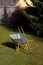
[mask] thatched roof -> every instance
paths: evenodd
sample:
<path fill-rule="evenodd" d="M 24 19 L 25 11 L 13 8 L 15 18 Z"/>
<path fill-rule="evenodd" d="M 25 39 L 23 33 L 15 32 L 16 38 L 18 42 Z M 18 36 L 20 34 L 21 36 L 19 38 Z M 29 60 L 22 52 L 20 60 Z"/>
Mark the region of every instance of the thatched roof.
<path fill-rule="evenodd" d="M 21 8 L 24 8 L 28 6 L 31 7 L 29 6 L 34 7 L 32 1 L 30 0 L 20 0 L 16 3 L 16 7 L 17 6 Z M 27 4 L 28 4 L 28 5 L 27 6 Z"/>

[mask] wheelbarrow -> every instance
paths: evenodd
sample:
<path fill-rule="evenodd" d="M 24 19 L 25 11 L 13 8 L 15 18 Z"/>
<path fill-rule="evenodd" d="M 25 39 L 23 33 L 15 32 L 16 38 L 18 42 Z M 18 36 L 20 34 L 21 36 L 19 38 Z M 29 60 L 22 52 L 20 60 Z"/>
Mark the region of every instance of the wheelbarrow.
<path fill-rule="evenodd" d="M 30 50 L 30 46 L 28 46 L 28 42 L 27 38 L 23 35 L 24 33 L 23 29 L 22 28 L 23 34 L 13 34 L 9 35 L 9 36 L 13 42 L 14 44 L 14 48 L 16 44 L 16 51 L 19 51 L 19 47 L 20 45 L 24 45 L 24 50 L 25 48 L 28 52 L 28 47 Z M 20 29 L 18 27 L 19 31 L 20 33 Z"/>

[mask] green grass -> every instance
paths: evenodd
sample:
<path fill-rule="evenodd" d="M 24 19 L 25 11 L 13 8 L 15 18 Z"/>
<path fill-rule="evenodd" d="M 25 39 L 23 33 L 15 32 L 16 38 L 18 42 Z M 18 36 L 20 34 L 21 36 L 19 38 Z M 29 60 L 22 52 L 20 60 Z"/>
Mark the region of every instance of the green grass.
<path fill-rule="evenodd" d="M 30 45 L 32 53 L 30 54 L 25 53 L 26 51 L 20 48 L 20 52 L 18 53 L 12 48 L 11 48 L 8 46 L 10 42 L 12 42 L 10 38 L 9 39 L 9 34 L 17 33 L 4 27 L 0 25 L 0 65 L 43 65 L 43 39 L 41 38 L 36 37 L 30 34 L 26 34 L 27 38 L 30 40 L 34 39 L 35 40 L 39 40 L 36 42 L 30 42 Z"/>

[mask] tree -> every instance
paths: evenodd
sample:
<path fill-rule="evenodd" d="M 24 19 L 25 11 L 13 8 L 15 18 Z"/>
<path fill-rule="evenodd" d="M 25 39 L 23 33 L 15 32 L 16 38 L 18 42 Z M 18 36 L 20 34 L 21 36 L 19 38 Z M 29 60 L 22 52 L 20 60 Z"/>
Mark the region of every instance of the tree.
<path fill-rule="evenodd" d="M 35 35 L 42 36 L 43 32 L 43 2 L 40 0 L 31 0 L 33 3 L 35 7 L 30 7 L 26 8 L 24 15 L 26 16 L 28 20 L 31 20 L 29 21 L 28 22 L 27 24 L 29 24 L 28 26 L 31 30 L 31 33 L 32 31 Z M 29 23 L 29 22 L 30 22 L 31 23 Z M 29 26 L 30 26 L 31 27 L 29 27 Z"/>

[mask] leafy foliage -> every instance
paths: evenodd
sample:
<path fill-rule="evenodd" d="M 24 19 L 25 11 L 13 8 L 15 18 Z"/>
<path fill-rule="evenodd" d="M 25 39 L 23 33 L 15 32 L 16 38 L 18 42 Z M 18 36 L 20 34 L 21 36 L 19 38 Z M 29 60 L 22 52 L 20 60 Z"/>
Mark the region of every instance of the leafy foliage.
<path fill-rule="evenodd" d="M 25 13 L 26 16 L 29 21 L 30 19 L 30 25 L 29 23 L 30 26 L 31 31 L 32 29 L 31 33 L 32 31 L 35 35 L 42 36 L 43 30 L 43 2 L 39 0 L 38 1 L 36 0 L 32 0 L 35 7 L 30 7 L 26 8 Z"/>

